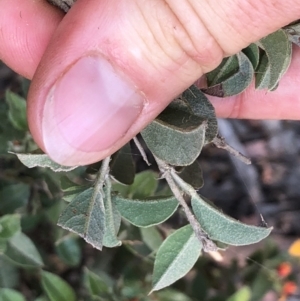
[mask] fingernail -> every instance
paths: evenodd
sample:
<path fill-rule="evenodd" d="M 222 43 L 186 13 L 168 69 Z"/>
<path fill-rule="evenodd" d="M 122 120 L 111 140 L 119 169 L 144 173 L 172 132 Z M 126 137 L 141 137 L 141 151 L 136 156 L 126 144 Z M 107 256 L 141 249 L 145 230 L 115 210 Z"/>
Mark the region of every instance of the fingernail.
<path fill-rule="evenodd" d="M 50 90 L 46 100 L 44 108 L 42 125 L 43 129 L 43 139 L 45 150 L 50 157 L 55 161 L 64 165 L 84 165 L 92 163 L 103 158 L 98 158 L 100 153 L 108 149 L 121 138 L 123 137 L 141 113 L 144 103 L 144 97 L 128 80 L 118 74 L 107 60 L 101 57 L 87 56 L 80 59 L 65 72 L 56 82 Z"/>

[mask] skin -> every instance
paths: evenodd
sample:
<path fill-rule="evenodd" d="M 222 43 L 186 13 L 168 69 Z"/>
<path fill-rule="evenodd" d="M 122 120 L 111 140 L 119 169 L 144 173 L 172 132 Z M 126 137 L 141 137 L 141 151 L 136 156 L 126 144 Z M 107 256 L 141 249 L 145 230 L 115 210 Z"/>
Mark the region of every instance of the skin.
<path fill-rule="evenodd" d="M 165 108 L 171 100 L 192 84 L 205 73 L 214 69 L 221 61 L 223 57 L 236 53 L 251 43 L 299 18 L 300 1 L 284 0 L 227 0 L 222 2 L 214 0 L 185 0 L 181 1 L 163 0 L 78 0 L 66 16 L 56 8 L 41 0 L 0 0 L 0 58 L 15 71 L 32 80 L 28 101 L 28 118 L 31 131 L 37 144 L 57 162 L 66 165 L 86 164 L 98 161 L 114 152 L 139 132 Z M 88 147 L 92 141 L 85 141 L 86 151 L 77 143 L 60 143 L 60 146 L 50 150 L 46 142 L 48 140 L 43 129 L 48 111 L 44 110 L 48 95 L 54 84 L 72 68 L 81 57 L 91 56 L 103 58 L 112 65 L 113 69 L 142 95 L 146 104 L 131 126 L 111 145 L 103 149 L 93 151 L 93 146 Z M 300 79 L 298 72 L 300 65 L 300 51 L 294 48 L 292 64 L 275 92 L 255 91 L 253 86 L 240 95 L 224 99 L 210 98 L 219 117 L 231 118 L 274 119 L 300 119 L 300 97 L 297 91 Z M 78 125 L 84 123 L 88 116 L 78 116 Z M 55 137 L 50 137 L 51 145 L 56 143 Z M 106 127 L 106 135 L 110 135 L 110 127 Z M 71 109 L 67 107 L 68 114 L 72 115 Z"/>

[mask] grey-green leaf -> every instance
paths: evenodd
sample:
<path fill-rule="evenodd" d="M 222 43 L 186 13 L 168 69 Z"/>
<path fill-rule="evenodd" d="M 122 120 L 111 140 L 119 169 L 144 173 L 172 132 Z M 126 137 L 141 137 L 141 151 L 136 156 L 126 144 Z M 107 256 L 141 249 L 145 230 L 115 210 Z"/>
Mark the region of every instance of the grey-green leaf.
<path fill-rule="evenodd" d="M 94 188 L 90 188 L 77 195 L 61 214 L 58 221 L 58 225 L 81 236 L 86 242 L 90 244 L 97 249 L 101 250 L 103 245 L 103 238 L 105 230 L 105 210 L 102 195 L 100 191 L 96 191 Z"/>
<path fill-rule="evenodd" d="M 195 192 L 192 196 L 192 207 L 195 215 L 200 224 L 203 229 L 208 235 L 210 239 L 219 241 L 226 244 L 233 245 L 245 245 L 252 244 L 258 242 L 268 236 L 273 228 L 268 228 L 252 226 L 244 224 L 226 215 L 215 208 L 206 202 Z"/>
<path fill-rule="evenodd" d="M 20 221 L 20 215 L 16 214 L 11 214 L 13 215 L 4 215 L 4 216 L 0 218 L 0 238 L 3 239 L 7 239 L 11 237 L 21 230 Z"/>
<path fill-rule="evenodd" d="M 135 171 L 135 167 L 132 156 L 131 150 L 130 143 L 128 143 L 120 149 L 117 153 L 113 155 L 112 160 L 110 164 L 110 172 L 113 177 L 118 181 L 126 185 L 131 185 L 134 181 Z"/>
<path fill-rule="evenodd" d="M 76 301 L 76 296 L 74 291 L 68 283 L 58 276 L 54 274 L 44 271 L 42 273 L 42 281 L 41 279 L 42 287 L 43 289 L 50 301 Z"/>
<path fill-rule="evenodd" d="M 243 52 L 248 58 L 251 62 L 254 70 L 256 70 L 257 67 L 259 62 L 259 47 L 254 42 L 247 47 L 242 50 Z"/>
<path fill-rule="evenodd" d="M 7 102 L 9 106 L 9 110 L 8 115 L 10 121 L 14 127 L 15 128 L 22 131 L 27 131 L 28 127 L 27 123 L 26 108 L 26 103 L 25 99 L 14 93 L 10 91 L 6 91 L 6 96 L 5 94 L 6 102 Z"/>
<path fill-rule="evenodd" d="M 68 235 L 63 237 L 55 243 L 55 248 L 56 252 L 62 261 L 69 266 L 73 267 L 78 266 L 81 260 L 81 256 L 82 254 L 80 246 L 78 240 L 78 238 L 73 236 L 74 235 Z"/>
<path fill-rule="evenodd" d="M 196 159 L 196 161 L 191 164 L 191 165 L 184 167 L 182 171 L 177 174 L 186 182 L 195 188 L 196 190 L 201 188 L 204 184 L 204 182 L 201 168 L 199 163 Z"/>
<path fill-rule="evenodd" d="M 153 227 L 144 228 L 140 228 L 141 236 L 143 241 L 151 250 L 156 252 L 159 248 L 163 241 L 162 235 L 159 232 L 157 228 L 158 227 L 153 226 Z"/>
<path fill-rule="evenodd" d="M 153 275 L 152 286 L 153 286 L 152 291 L 159 290 L 170 285 L 188 273 L 193 267 L 201 253 L 202 245 L 196 237 L 190 225 L 187 225 L 168 236 L 159 249 L 156 256 Z"/>
<path fill-rule="evenodd" d="M 142 200 L 138 199 L 134 199 L 134 200 L 121 197 L 122 196 L 114 196 L 113 201 L 121 214 L 121 216 L 136 226 L 141 227 L 149 227 L 163 222 L 169 218 L 176 210 L 178 206 L 178 202 L 174 196 L 166 197 L 150 197 Z"/>
<path fill-rule="evenodd" d="M 265 52 L 261 55 L 259 64 L 257 67 L 256 71 L 255 84 L 255 88 L 258 89 L 268 89 L 268 88 L 270 84 L 270 64 L 269 59 L 266 53 Z"/>
<path fill-rule="evenodd" d="M 12 288 L 16 287 L 19 283 L 19 271 L 18 267 L 17 267 L 6 259 L 5 258 L 4 256 L 0 256 L 0 287 L 5 288 Z"/>
<path fill-rule="evenodd" d="M 50 159 L 46 154 L 15 154 L 23 164 L 29 168 L 38 167 L 47 167 L 56 172 L 65 172 L 70 171 L 76 168 L 77 166 L 73 167 L 75 166 L 69 167 L 71 166 L 65 166 L 58 164 Z"/>
<path fill-rule="evenodd" d="M 221 81 L 203 90 L 204 93 L 215 96 L 220 97 L 226 97 L 236 95 L 242 92 L 251 84 L 254 74 L 254 70 L 251 62 L 246 55 L 242 51 L 236 55 L 237 61 L 237 68 L 236 67 L 235 60 L 230 60 L 231 64 L 227 65 L 226 64 L 223 68 L 226 66 L 231 70 L 225 71 L 226 75 L 231 75 L 222 80 L 222 77 L 217 80 Z M 238 70 L 235 72 L 236 69 Z"/>
<path fill-rule="evenodd" d="M 121 242 L 117 237 L 121 222 L 121 216 L 115 205 L 116 204 L 112 202 L 111 192 L 107 190 L 105 193 L 104 203 L 105 209 L 105 214 L 106 222 L 105 231 L 103 239 L 103 245 L 110 248 L 114 247 L 122 245 L 121 244 Z"/>
<path fill-rule="evenodd" d="M 182 93 L 181 99 L 187 103 L 191 112 L 201 120 L 207 122 L 207 128 L 205 134 L 205 143 L 209 143 L 214 139 L 218 132 L 218 125 L 216 116 L 214 108 L 208 99 L 202 91 L 198 89 L 194 84 Z"/>
<path fill-rule="evenodd" d="M 85 186 L 79 185 L 75 183 L 70 180 L 65 176 L 64 175 L 61 179 L 61 188 L 64 194 L 63 197 L 64 200 L 68 202 L 71 202 L 74 197 L 80 193 L 87 189 L 87 187 Z"/>
<path fill-rule="evenodd" d="M 21 294 L 17 291 L 12 289 L 7 288 L 3 288 L 1 289 L 0 290 L 0 301 L 26 301 L 23 295 Z"/>
<path fill-rule="evenodd" d="M 207 122 L 203 122 L 203 120 L 192 113 L 184 101 L 177 99 L 170 104 L 160 115 L 141 132 L 143 138 L 151 152 L 157 157 L 169 164 L 177 166 L 187 166 L 194 162 L 199 155 L 205 142 L 205 134 L 207 126 Z"/>
<path fill-rule="evenodd" d="M 291 44 L 285 31 L 281 29 L 271 34 L 266 37 L 262 38 L 257 44 L 265 51 L 268 57 L 270 65 L 270 80 L 268 88 L 269 90 L 273 90 L 276 86 L 283 75 L 287 70 L 290 64 L 291 60 L 292 49 Z"/>
<path fill-rule="evenodd" d="M 43 266 L 43 262 L 41 257 L 37 249 L 31 240 L 25 234 L 21 233 L 16 233 L 13 237 L 9 239 L 6 250 L 4 254 L 7 258 L 19 266 L 31 268 L 32 267 L 39 267 Z"/>

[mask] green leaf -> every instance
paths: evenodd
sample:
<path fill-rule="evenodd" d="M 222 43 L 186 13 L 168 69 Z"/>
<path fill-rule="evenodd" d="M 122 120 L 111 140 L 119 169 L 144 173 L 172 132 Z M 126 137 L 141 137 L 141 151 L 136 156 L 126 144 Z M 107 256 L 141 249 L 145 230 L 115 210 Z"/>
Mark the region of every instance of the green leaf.
<path fill-rule="evenodd" d="M 222 66 L 220 74 L 217 75 L 213 82 L 214 84 L 203 90 L 204 93 L 215 96 L 220 97 L 226 97 L 236 95 L 242 92 L 251 84 L 254 74 L 254 70 L 251 62 L 246 55 L 242 51 L 236 55 L 236 59 L 233 57 L 228 58 L 225 65 Z"/>
<path fill-rule="evenodd" d="M 169 164 L 177 166 L 187 166 L 194 162 L 199 155 L 205 142 L 205 133 L 207 126 L 207 122 L 203 122 L 203 119 L 193 114 L 183 100 L 177 99 L 170 104 L 160 115 L 141 132 L 143 139 L 152 153 L 157 157 Z"/>
<path fill-rule="evenodd" d="M 110 173 L 117 181 L 126 185 L 130 185 L 134 182 L 135 172 L 135 167 L 132 156 L 131 150 L 130 143 L 127 143 L 126 145 L 121 148 L 118 152 L 113 155 L 112 160 L 110 164 Z"/>
<path fill-rule="evenodd" d="M 151 250 L 156 252 L 159 248 L 163 241 L 162 235 L 160 233 L 157 229 L 156 227 L 149 227 L 147 228 L 140 228 L 140 230 L 143 242 L 148 246 Z"/>
<path fill-rule="evenodd" d="M 272 274 L 261 269 L 258 273 L 256 273 L 254 280 L 251 285 L 252 296 L 251 301 L 261 300 L 266 293 L 274 286 L 274 277 L 272 277 Z"/>
<path fill-rule="evenodd" d="M 7 245 L 7 239 L 1 239 L 0 237 L 0 255 L 4 253 L 6 251 Z"/>
<path fill-rule="evenodd" d="M 226 300 L 229 301 L 250 301 L 251 295 L 251 289 L 250 291 L 249 287 L 244 286 L 235 293 L 230 297 Z"/>
<path fill-rule="evenodd" d="M 170 285 L 188 273 L 192 268 L 196 262 L 201 252 L 202 246 L 198 239 L 196 237 L 190 225 L 187 225 L 168 236 L 159 249 L 157 253 L 154 265 L 153 279 L 152 281 L 153 291 L 159 290 Z"/>
<path fill-rule="evenodd" d="M 16 214 L 12 215 L 4 215 L 4 216 L 0 218 L 0 238 L 2 239 L 6 239 L 11 237 L 21 230 L 20 221 L 20 215 Z"/>
<path fill-rule="evenodd" d="M 209 143 L 214 139 L 218 132 L 218 125 L 216 116 L 214 108 L 208 99 L 202 91 L 198 89 L 194 84 L 182 93 L 181 99 L 187 103 L 192 113 L 203 121 L 207 121 L 207 128 L 205 134 L 205 143 Z"/>
<path fill-rule="evenodd" d="M 38 251 L 32 241 L 24 234 L 20 232 L 16 234 L 11 238 L 9 240 L 7 244 L 7 248 L 4 254 L 9 260 L 18 265 L 26 268 L 37 267 L 42 267 L 43 263 L 42 259 Z"/>
<path fill-rule="evenodd" d="M 0 301 L 26 301 L 22 294 L 14 290 L 7 288 L 3 288 L 1 289 L 0 290 Z"/>
<path fill-rule="evenodd" d="M 19 272 L 18 268 L 7 260 L 6 260 L 4 256 L 0 256 L 0 287 L 3 288 L 12 288 L 16 287 L 19 283 Z"/>
<path fill-rule="evenodd" d="M 119 246 L 122 244 L 120 240 L 117 237 L 121 223 L 121 216 L 115 205 L 112 201 L 111 195 L 111 191 L 107 189 L 106 188 L 104 201 L 105 211 L 105 231 L 103 239 L 103 245 L 110 248 L 114 247 Z"/>
<path fill-rule="evenodd" d="M 192 196 L 192 207 L 195 215 L 200 224 L 203 229 L 208 235 L 210 239 L 219 241 L 226 244 L 233 245 L 245 245 L 252 244 L 258 242 L 268 236 L 273 228 L 266 228 L 247 225 L 240 222 L 224 214 L 203 200 L 195 191 Z"/>
<path fill-rule="evenodd" d="M 93 272 L 86 268 L 84 270 L 85 281 L 85 285 L 89 291 L 90 295 L 95 296 L 108 297 L 111 293 L 111 286 L 112 284 L 107 281 Z"/>
<path fill-rule="evenodd" d="M 123 218 L 138 227 L 149 227 L 163 222 L 166 220 L 174 213 L 178 206 L 178 202 L 174 196 L 166 197 L 150 197 L 142 200 L 136 199 L 135 200 L 124 198 L 120 196 L 116 196 L 112 199 Z"/>
<path fill-rule="evenodd" d="M 254 42 L 247 47 L 242 50 L 243 52 L 248 58 L 252 64 L 254 70 L 256 70 L 257 67 L 259 62 L 259 48 Z"/>
<path fill-rule="evenodd" d="M 71 202 L 74 197 L 80 193 L 86 190 L 88 188 L 85 186 L 79 185 L 75 183 L 70 180 L 65 176 L 64 176 L 60 178 L 61 188 L 64 193 L 63 198 L 63 199 L 68 202 Z"/>
<path fill-rule="evenodd" d="M 81 236 L 86 242 L 90 244 L 94 247 L 100 250 L 102 249 L 104 232 L 105 232 L 105 210 L 104 206 L 103 199 L 101 192 L 93 188 L 90 188 L 77 195 L 73 200 L 66 208 L 62 213 L 58 221 L 58 225 Z"/>
<path fill-rule="evenodd" d="M 62 261 L 69 266 L 73 267 L 78 266 L 81 260 L 82 252 L 77 238 L 71 235 L 67 235 L 59 239 L 55 244 L 55 248 L 56 252 Z"/>
<path fill-rule="evenodd" d="M 76 300 L 76 296 L 74 291 L 68 283 L 58 276 L 54 274 L 44 271 L 42 273 L 42 279 L 41 281 L 43 290 L 51 301 L 74 301 Z"/>
<path fill-rule="evenodd" d="M 26 110 L 26 103 L 25 99 L 14 93 L 10 91 L 6 91 L 6 95 L 5 96 L 7 104 L 8 102 L 9 107 L 8 116 L 11 123 L 17 130 L 26 131 L 28 130 L 28 128 Z"/>
<path fill-rule="evenodd" d="M 53 161 L 45 154 L 19 154 L 15 153 L 15 154 L 22 163 L 29 168 L 38 167 L 47 167 L 56 172 L 65 172 L 70 171 L 76 168 L 77 166 L 73 167 L 67 166 L 63 166 Z"/>
<path fill-rule="evenodd" d="M 202 172 L 199 162 L 196 159 L 196 161 L 191 164 L 191 165 L 184 167 L 182 171 L 177 174 L 186 182 L 192 186 L 197 190 L 201 188 L 204 184 Z"/>
<path fill-rule="evenodd" d="M 287 70 L 290 64 L 292 51 L 291 44 L 285 31 L 281 29 L 271 34 L 266 37 L 262 38 L 257 44 L 265 51 L 268 57 L 270 65 L 270 80 L 268 88 L 269 90 L 273 90 L 276 86 L 283 75 Z"/>
<path fill-rule="evenodd" d="M 158 297 L 157 300 L 168 301 L 191 301 L 193 300 L 183 293 L 177 290 L 170 288 L 169 288 L 159 292 L 154 293 L 156 294 L 154 295 Z"/>
<path fill-rule="evenodd" d="M 0 210 L 3 214 L 12 213 L 18 208 L 23 206 L 27 204 L 30 193 L 30 189 L 29 185 L 21 183 L 17 183 L 19 184 L 14 184 L 6 186 L 1 189 L 0 190 Z"/>
<path fill-rule="evenodd" d="M 269 87 L 270 83 L 270 63 L 267 55 L 264 51 L 263 54 L 261 56 L 259 64 L 256 70 L 255 87 L 257 89 L 266 89 Z"/>

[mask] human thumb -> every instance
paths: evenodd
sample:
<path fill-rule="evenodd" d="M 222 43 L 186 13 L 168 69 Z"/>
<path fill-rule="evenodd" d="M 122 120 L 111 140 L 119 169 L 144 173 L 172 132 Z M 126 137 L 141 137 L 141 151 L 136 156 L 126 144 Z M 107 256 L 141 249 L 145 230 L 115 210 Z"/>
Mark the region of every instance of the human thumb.
<path fill-rule="evenodd" d="M 176 1 L 172 0 L 78 0 L 59 25 L 42 59 L 33 79 L 29 94 L 29 108 L 28 112 L 30 129 L 39 146 L 54 160 L 64 165 L 84 165 L 100 160 L 116 151 L 139 132 L 167 106 L 169 102 L 189 86 L 204 73 L 214 69 L 221 61 L 224 56 L 233 54 L 262 37 L 298 18 L 300 10 L 300 2 L 287 0 L 227 0 L 223 1 L 189 0 Z"/>

